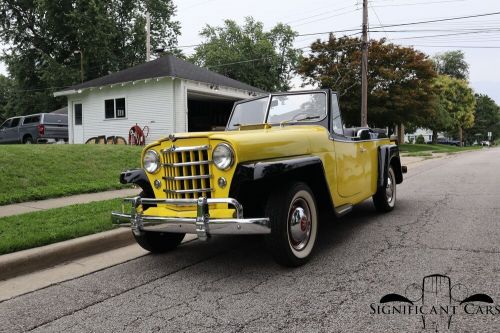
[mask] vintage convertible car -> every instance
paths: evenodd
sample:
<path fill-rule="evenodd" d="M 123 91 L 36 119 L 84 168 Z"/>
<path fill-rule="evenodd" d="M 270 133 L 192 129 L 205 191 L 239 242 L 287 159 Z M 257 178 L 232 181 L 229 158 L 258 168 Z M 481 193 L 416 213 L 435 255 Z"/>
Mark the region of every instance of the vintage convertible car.
<path fill-rule="evenodd" d="M 134 183 L 143 189 L 138 197 L 124 199 L 131 209 L 111 213 L 114 224 L 130 227 L 139 245 L 152 252 L 166 252 L 178 246 L 186 233 L 195 233 L 201 241 L 218 234 L 263 234 L 267 239 L 268 248 L 278 263 L 289 266 L 297 266 L 306 262 L 310 257 L 317 239 L 319 213 L 333 210 L 338 217 L 349 212 L 354 205 L 372 197 L 376 210 L 384 212 L 392 211 L 396 202 L 396 185 L 402 182 L 405 168 L 401 166 L 398 147 L 382 132 L 367 128 L 344 128 L 341 117 L 336 93 L 326 90 L 276 93 L 235 103 L 225 131 L 175 134 L 147 146 L 142 153 L 142 169 L 129 170 L 122 173 L 120 179 L 122 183 Z"/>

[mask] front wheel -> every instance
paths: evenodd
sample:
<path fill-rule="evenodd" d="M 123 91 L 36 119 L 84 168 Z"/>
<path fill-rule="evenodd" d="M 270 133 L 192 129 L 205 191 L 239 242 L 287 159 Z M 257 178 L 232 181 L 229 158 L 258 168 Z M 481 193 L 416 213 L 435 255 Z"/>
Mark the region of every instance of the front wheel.
<path fill-rule="evenodd" d="M 172 250 L 176 248 L 181 243 L 184 238 L 185 234 L 183 233 L 172 233 L 162 232 L 148 231 L 144 231 L 139 235 L 133 234 L 136 241 L 142 248 L 150 252 L 155 253 L 164 253 Z M 143 209 L 146 210 L 154 205 L 143 205 Z M 138 195 L 143 198 L 147 197 L 143 191 Z"/>
<path fill-rule="evenodd" d="M 395 206 L 396 200 L 396 182 L 394 169 L 391 165 L 388 170 L 387 183 L 385 187 L 380 187 L 372 198 L 376 209 L 380 212 L 388 212 L 393 210 Z"/>
<path fill-rule="evenodd" d="M 144 249 L 150 252 L 155 253 L 164 253 L 172 250 L 176 248 L 182 241 L 185 235 L 186 234 L 180 233 L 170 233 L 162 232 L 144 231 L 140 236 L 134 235 L 136 242 Z"/>
<path fill-rule="evenodd" d="M 296 267 L 304 264 L 309 260 L 316 241 L 318 226 L 318 216 L 316 203 L 312 191 L 305 183 L 298 182 L 293 183 L 286 187 L 285 191 L 276 191 L 270 195 L 266 207 L 266 216 L 270 217 L 271 230 L 271 234 L 267 236 L 266 240 L 268 248 L 275 259 L 278 263 L 285 266 Z"/>

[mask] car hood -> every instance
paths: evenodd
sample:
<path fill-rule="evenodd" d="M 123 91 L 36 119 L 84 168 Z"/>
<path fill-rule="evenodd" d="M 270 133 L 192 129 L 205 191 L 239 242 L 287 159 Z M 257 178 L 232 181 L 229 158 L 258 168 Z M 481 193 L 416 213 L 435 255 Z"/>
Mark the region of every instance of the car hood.
<path fill-rule="evenodd" d="M 239 162 L 257 160 L 278 158 L 288 156 L 294 156 L 307 155 L 313 153 L 313 144 L 319 136 L 324 140 L 328 138 L 328 132 L 324 127 L 315 125 L 287 125 L 280 127 L 268 127 L 257 129 L 229 131 L 215 132 L 204 132 L 178 133 L 174 135 L 176 141 L 178 140 L 194 138 L 208 138 L 215 146 L 218 141 L 228 142 L 234 149 Z M 171 140 L 171 137 L 160 141 Z"/>

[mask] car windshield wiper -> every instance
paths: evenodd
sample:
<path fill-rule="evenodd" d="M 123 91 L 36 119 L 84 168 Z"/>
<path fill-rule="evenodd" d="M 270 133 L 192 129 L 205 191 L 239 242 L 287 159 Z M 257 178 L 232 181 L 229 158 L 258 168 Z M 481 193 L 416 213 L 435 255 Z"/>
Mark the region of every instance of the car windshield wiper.
<path fill-rule="evenodd" d="M 303 118 L 297 119 L 283 120 L 285 121 L 280 122 L 280 126 L 283 126 L 284 124 L 300 122 L 309 120 L 321 118 L 320 117 L 319 115 L 314 115 L 316 116 L 307 116 Z"/>

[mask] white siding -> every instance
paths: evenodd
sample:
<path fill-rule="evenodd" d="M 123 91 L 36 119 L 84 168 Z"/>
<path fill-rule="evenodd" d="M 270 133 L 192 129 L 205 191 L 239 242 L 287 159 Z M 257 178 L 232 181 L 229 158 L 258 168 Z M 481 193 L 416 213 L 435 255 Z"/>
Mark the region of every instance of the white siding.
<path fill-rule="evenodd" d="M 111 87 L 95 88 L 82 93 L 69 96 L 68 102 L 70 122 L 73 123 L 73 101 L 81 101 L 83 110 L 83 142 L 76 138 L 73 143 L 84 143 L 89 138 L 102 135 L 109 136 L 122 136 L 128 140 L 128 133 L 131 127 L 137 123 L 141 128 L 148 125 L 150 132 L 145 142 L 149 143 L 176 131 L 174 124 L 173 114 L 174 104 L 172 79 L 164 78 L 158 81 L 153 79 L 146 82 L 137 80 L 135 84 L 129 83 L 123 86 L 118 84 Z M 120 119 L 105 119 L 104 101 L 108 99 L 125 97 L 126 105 L 126 118 Z M 70 142 L 72 142 L 74 126 L 70 125 Z"/>
<path fill-rule="evenodd" d="M 81 93 L 68 96 L 69 138 L 70 143 L 83 143 L 92 137 L 103 136 L 121 136 L 128 140 L 129 129 L 137 123 L 142 128 L 147 125 L 150 130 L 145 143 L 150 143 L 175 132 L 187 132 L 188 126 L 188 117 L 187 98 L 188 90 L 213 95 L 217 95 L 240 99 L 250 98 L 248 92 L 237 89 L 225 87 L 218 87 L 214 90 L 211 84 L 180 79 L 174 79 L 166 77 L 158 79 L 139 80 L 134 83 L 118 84 L 97 88 L 87 89 Z M 105 119 L 105 99 L 125 98 L 126 104 L 126 118 L 112 119 Z M 74 126 L 73 105 L 75 101 L 82 102 L 82 118 L 83 137 L 75 135 Z"/>

